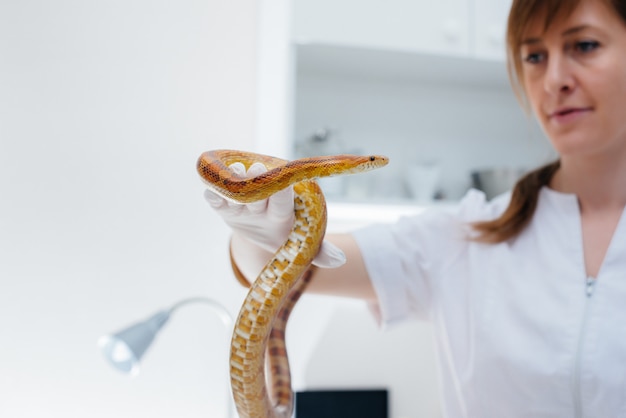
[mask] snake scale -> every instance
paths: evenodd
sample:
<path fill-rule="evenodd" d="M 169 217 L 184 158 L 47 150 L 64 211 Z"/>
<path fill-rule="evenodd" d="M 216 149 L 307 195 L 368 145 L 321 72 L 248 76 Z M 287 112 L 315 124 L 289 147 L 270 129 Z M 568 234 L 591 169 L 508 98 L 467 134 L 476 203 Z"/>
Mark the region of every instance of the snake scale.
<path fill-rule="evenodd" d="M 238 414 L 242 418 L 290 418 L 293 411 L 293 396 L 285 340 L 285 328 L 291 311 L 311 276 L 310 265 L 320 248 L 326 230 L 326 205 L 322 191 L 314 179 L 324 177 L 362 172 L 381 167 L 388 163 L 388 158 L 381 156 L 365 156 L 343 155 L 305 158 L 291 161 L 248 152 L 229 150 L 216 150 L 203 153 L 198 159 L 197 169 L 207 187 L 229 200 L 241 203 L 248 203 L 264 199 L 289 186 L 294 186 L 294 224 L 286 241 L 276 252 L 252 284 L 239 313 L 232 336 L 230 356 L 230 371 L 232 391 Z M 228 166 L 236 162 L 243 163 L 247 170 L 255 162 L 263 163 L 269 171 L 252 178 L 246 178 L 233 172 Z M 266 372 L 266 359 L 270 378 L 271 393 L 267 390 Z"/>

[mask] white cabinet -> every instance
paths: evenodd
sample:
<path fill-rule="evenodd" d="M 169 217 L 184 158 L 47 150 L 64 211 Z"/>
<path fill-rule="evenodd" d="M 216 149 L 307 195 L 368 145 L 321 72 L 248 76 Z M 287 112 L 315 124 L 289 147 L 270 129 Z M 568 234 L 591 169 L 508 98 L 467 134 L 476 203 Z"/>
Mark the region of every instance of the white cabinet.
<path fill-rule="evenodd" d="M 505 60 L 505 29 L 511 0 L 362 0 L 294 0 L 293 41 L 297 44 L 320 44 L 454 56 L 461 56 L 492 60 Z"/>
<path fill-rule="evenodd" d="M 541 133 L 521 111 L 508 84 L 505 60 L 505 29 L 511 0 L 387 0 L 294 0 L 292 41 L 296 43 L 295 59 L 292 131 L 293 156 L 346 152 L 387 154 L 393 162 L 385 169 L 366 175 L 338 180 L 324 191 L 335 200 L 400 202 L 418 197 L 413 166 L 435 166 L 437 174 L 436 198 L 457 201 L 471 184 L 471 172 L 488 168 L 533 168 L 550 156 L 550 150 Z M 319 131 L 328 133 L 322 142 Z"/>
<path fill-rule="evenodd" d="M 473 56 L 480 59 L 500 60 L 504 60 L 506 56 L 505 47 L 505 35 L 508 16 L 511 0 L 475 0 L 473 3 L 472 18 L 473 24 L 474 47 Z"/>
<path fill-rule="evenodd" d="M 293 37 L 295 42 L 299 44 L 311 43 L 428 53 L 442 54 L 456 56 L 467 56 L 470 52 L 470 3 L 465 0 L 294 0 L 294 10 Z"/>

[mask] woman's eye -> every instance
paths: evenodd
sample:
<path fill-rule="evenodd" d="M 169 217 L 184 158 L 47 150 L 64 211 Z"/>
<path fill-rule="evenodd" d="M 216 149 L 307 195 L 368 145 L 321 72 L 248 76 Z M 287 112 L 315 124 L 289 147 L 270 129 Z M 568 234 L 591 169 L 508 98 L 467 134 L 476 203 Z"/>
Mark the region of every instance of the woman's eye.
<path fill-rule="evenodd" d="M 531 64 L 537 64 L 543 61 L 545 57 L 543 53 L 527 53 L 529 54 L 525 54 L 524 59 L 525 62 Z"/>
<path fill-rule="evenodd" d="M 576 42 L 574 47 L 577 51 L 585 53 L 586 52 L 590 52 L 598 48 L 599 44 L 598 42 L 594 41 L 578 41 L 580 42 Z"/>

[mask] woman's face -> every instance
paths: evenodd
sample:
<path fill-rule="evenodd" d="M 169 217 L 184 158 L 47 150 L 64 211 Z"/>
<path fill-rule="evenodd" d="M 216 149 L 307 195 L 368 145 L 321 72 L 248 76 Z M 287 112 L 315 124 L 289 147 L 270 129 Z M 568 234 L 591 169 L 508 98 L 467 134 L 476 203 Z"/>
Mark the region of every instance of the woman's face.
<path fill-rule="evenodd" d="M 586 156 L 611 155 L 620 150 L 626 153 L 626 26 L 619 16 L 601 0 L 583 0 L 570 16 L 555 19 L 545 32 L 543 16 L 531 23 L 522 40 L 522 79 L 528 99 L 545 132 L 562 158 L 569 156 Z"/>

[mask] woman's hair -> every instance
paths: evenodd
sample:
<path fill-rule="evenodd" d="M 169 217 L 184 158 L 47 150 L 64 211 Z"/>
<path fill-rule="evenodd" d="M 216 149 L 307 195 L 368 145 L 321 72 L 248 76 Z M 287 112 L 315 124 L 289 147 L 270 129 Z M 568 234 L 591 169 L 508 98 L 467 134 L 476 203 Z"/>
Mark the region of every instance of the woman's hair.
<path fill-rule="evenodd" d="M 516 184 L 513 189 L 509 205 L 500 217 L 489 221 L 476 222 L 472 226 L 479 234 L 475 240 L 480 242 L 489 243 L 498 243 L 503 242 L 518 235 L 529 223 L 537 206 L 539 191 L 543 186 L 548 185 L 554 174 L 560 166 L 560 161 L 558 160 L 531 172 L 522 177 Z"/>
<path fill-rule="evenodd" d="M 536 208 L 540 189 L 549 184 L 553 176 L 560 167 L 560 161 L 558 160 L 525 175 L 514 186 L 509 206 L 499 218 L 488 221 L 477 222 L 472 225 L 474 229 L 478 234 L 476 241 L 487 243 L 498 243 L 506 241 L 518 235 L 529 223 Z M 539 16 L 543 16 L 544 20 L 543 25 L 545 31 L 555 18 L 569 17 L 582 0 L 513 0 L 509 15 L 506 35 L 507 51 L 507 65 L 509 76 L 514 92 L 525 110 L 529 111 L 522 74 L 523 70 L 522 64 L 521 47 L 522 39 L 530 23 Z M 603 0 L 610 7 L 626 22 L 626 0 Z"/>

